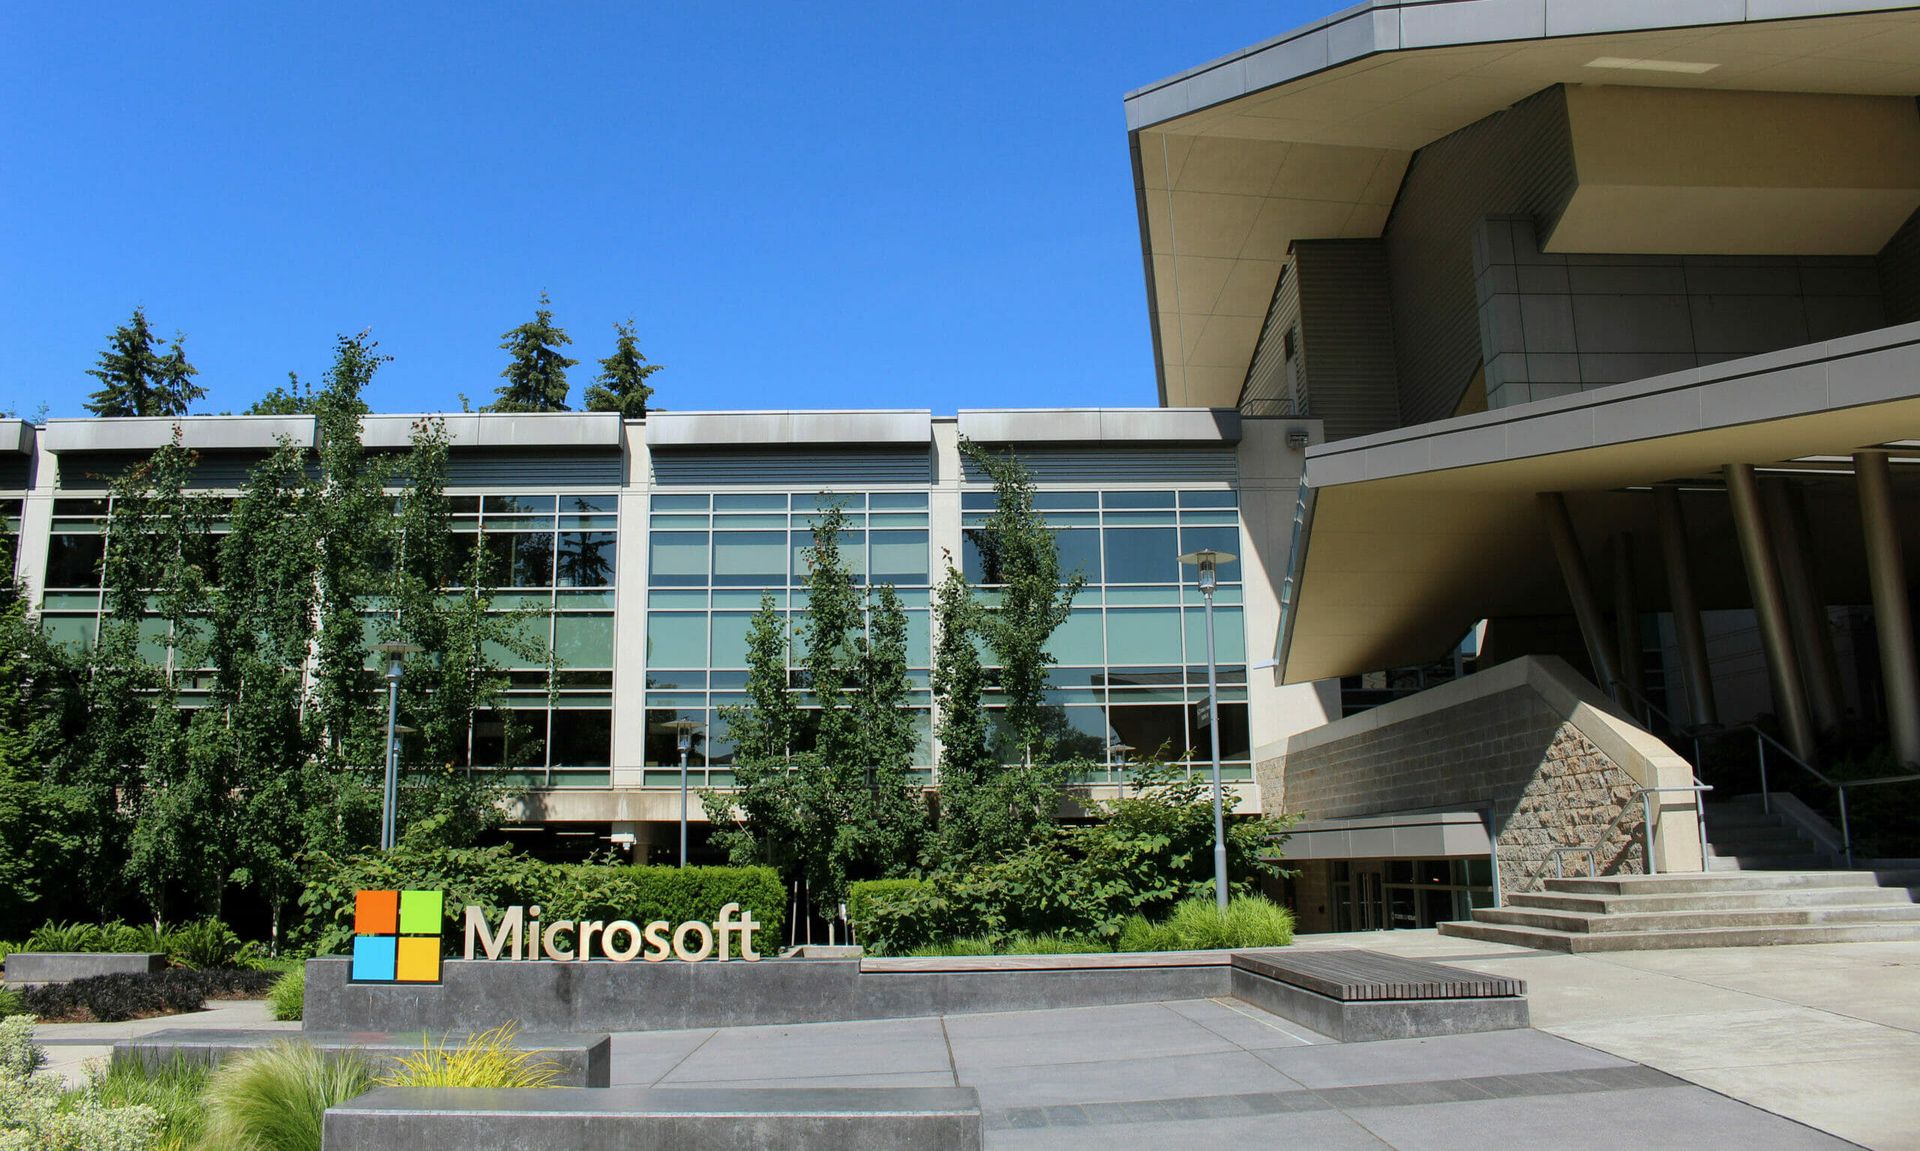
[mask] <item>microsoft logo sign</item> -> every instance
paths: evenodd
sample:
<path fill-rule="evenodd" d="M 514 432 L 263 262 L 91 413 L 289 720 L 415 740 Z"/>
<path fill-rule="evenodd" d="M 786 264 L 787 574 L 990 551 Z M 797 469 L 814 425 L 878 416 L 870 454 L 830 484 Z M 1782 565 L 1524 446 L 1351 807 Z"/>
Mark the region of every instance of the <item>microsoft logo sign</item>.
<path fill-rule="evenodd" d="M 407 890 L 375 890 L 356 892 L 351 979 L 356 982 L 407 983 L 439 983 L 441 976 L 441 936 L 443 917 L 443 893 L 439 891 Z"/>

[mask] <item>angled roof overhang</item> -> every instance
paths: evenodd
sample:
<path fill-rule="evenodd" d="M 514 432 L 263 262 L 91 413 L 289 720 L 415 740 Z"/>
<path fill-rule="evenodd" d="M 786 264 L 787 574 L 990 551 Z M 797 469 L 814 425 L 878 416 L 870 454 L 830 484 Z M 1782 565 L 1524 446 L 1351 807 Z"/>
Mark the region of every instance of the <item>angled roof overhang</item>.
<path fill-rule="evenodd" d="M 1374 0 L 1130 93 L 1125 100 L 1160 397 L 1165 406 L 1235 407 L 1286 252 L 1295 240 L 1381 236 L 1408 162 L 1416 150 L 1555 83 L 1909 96 L 1920 91 L 1920 5 L 1831 0 L 1672 0 L 1658 5 L 1601 3 L 1590 0 Z"/>
<path fill-rule="evenodd" d="M 1647 529 L 1653 511 L 1644 491 L 1659 483 L 1712 487 L 1728 463 L 1833 477 L 1835 514 L 1821 518 L 1815 532 L 1834 543 L 1820 553 L 1829 590 L 1846 598 L 1859 580 L 1847 459 L 1854 451 L 1890 445 L 1897 462 L 1920 462 L 1920 324 L 1911 324 L 1664 376 L 1313 447 L 1307 453 L 1299 544 L 1294 548 L 1276 655 L 1281 682 L 1304 682 L 1436 660 L 1480 619 L 1565 614 L 1568 600 L 1538 505 L 1540 492 L 1570 493 L 1590 557 L 1614 531 Z M 1725 606 L 1744 606 L 1744 580 L 1725 535 L 1724 497 L 1707 497 L 1692 544 L 1696 561 L 1726 594 Z M 1639 584 L 1659 598 L 1659 557 L 1648 553 Z M 1903 491 L 1920 492 L 1920 467 L 1895 470 Z"/>

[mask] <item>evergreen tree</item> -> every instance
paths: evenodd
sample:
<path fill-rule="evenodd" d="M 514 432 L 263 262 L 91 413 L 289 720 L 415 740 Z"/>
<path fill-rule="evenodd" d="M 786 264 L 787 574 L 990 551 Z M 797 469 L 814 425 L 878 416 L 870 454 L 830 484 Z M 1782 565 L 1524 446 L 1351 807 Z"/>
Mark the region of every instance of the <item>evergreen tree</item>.
<path fill-rule="evenodd" d="M 94 369 L 87 372 L 102 383 L 85 406 L 96 416 L 186 416 L 192 402 L 205 396 L 205 389 L 191 380 L 199 372 L 184 356 L 183 337 L 177 332 L 167 352 L 159 350 L 169 342 L 155 337 L 142 308 L 136 307 L 128 323 L 115 328 Z"/>
<path fill-rule="evenodd" d="M 996 605 L 984 606 L 952 563 L 936 597 L 937 647 L 932 681 L 940 735 L 940 824 L 928 862 L 943 869 L 992 860 L 1031 844 L 1056 822 L 1063 792 L 1078 764 L 1059 754 L 1083 749 L 1063 745 L 1064 716 L 1045 700 L 1052 657 L 1046 645 L 1066 617 L 1085 577 L 1060 578 L 1056 540 L 1034 507 L 1031 477 L 1012 455 L 1000 457 L 962 440 L 961 450 L 994 480 L 998 505 L 981 529 L 968 532 L 982 559 L 986 583 L 996 585 Z M 982 646 L 992 654 L 1005 707 L 1002 727 L 1010 746 L 998 747 L 982 705 L 986 676 L 979 659 Z"/>
<path fill-rule="evenodd" d="M 500 375 L 507 381 L 496 389 L 498 398 L 483 410 L 495 412 L 538 412 L 567 411 L 568 384 L 565 372 L 579 362 L 562 354 L 559 349 L 572 343 L 566 332 L 554 324 L 548 294 L 542 291 L 533 320 L 503 333 L 501 349 L 510 353 L 510 362 Z"/>
<path fill-rule="evenodd" d="M 615 326 L 617 337 L 613 355 L 599 361 L 602 371 L 584 394 L 586 411 L 618 411 L 624 419 L 644 419 L 647 413 L 647 402 L 655 390 L 645 381 L 665 365 L 649 363 L 639 350 L 633 320 Z"/>
<path fill-rule="evenodd" d="M 770 862 L 804 882 L 814 907 L 829 916 L 854 880 L 903 875 L 914 866 L 925 835 L 926 808 L 910 770 L 917 739 L 910 717 L 906 614 L 892 586 L 880 587 L 868 604 L 840 548 L 848 526 L 843 504 L 832 504 L 814 521 L 807 558 L 807 607 L 798 627 L 806 648 L 801 660 L 810 708 L 798 712 L 786 691 L 785 634 L 772 598 L 764 600 L 750 637 L 749 704 L 723 713 L 736 742 L 735 793 L 701 793 L 715 826 L 731 824 L 718 835 L 736 861 Z"/>
<path fill-rule="evenodd" d="M 311 386 L 302 382 L 296 373 L 289 372 L 287 385 L 277 386 L 247 408 L 244 413 L 248 415 L 308 415 L 313 413 L 317 396 Z"/>

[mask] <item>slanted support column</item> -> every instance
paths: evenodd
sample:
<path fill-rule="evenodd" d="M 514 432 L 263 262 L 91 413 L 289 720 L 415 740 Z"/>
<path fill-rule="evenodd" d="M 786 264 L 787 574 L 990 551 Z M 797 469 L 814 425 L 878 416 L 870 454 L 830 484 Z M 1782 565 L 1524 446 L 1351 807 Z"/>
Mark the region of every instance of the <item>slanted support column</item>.
<path fill-rule="evenodd" d="M 1561 493 L 1539 493 L 1539 500 L 1547 528 L 1598 685 L 1611 696 L 1617 697 L 1618 670 L 1599 603 L 1595 595 L 1565 500 Z"/>
<path fill-rule="evenodd" d="M 1655 490 L 1656 511 L 1666 570 L 1670 605 L 1684 669 L 1691 717 L 1694 725 L 1715 726 L 1719 723 L 1717 707 L 1701 617 L 1694 590 L 1683 515 L 1678 490 L 1669 485 Z"/>
<path fill-rule="evenodd" d="M 1843 718 L 1843 706 L 1833 642 L 1825 604 L 1818 588 L 1811 557 L 1811 536 L 1801 492 L 1784 479 L 1770 479 L 1764 483 L 1767 512 L 1776 542 L 1776 553 L 1791 626 L 1799 655 L 1809 706 L 1817 731 L 1831 731 L 1840 726 Z"/>
<path fill-rule="evenodd" d="M 1634 583 L 1633 538 L 1631 533 L 1622 532 L 1615 535 L 1612 542 L 1612 586 L 1615 620 L 1615 639 L 1620 675 L 1631 694 L 1630 699 L 1622 701 L 1629 711 L 1637 714 L 1639 701 L 1645 697 L 1640 620 Z"/>
<path fill-rule="evenodd" d="M 1791 750 L 1809 762 L 1815 754 L 1815 740 L 1806 704 L 1800 667 L 1795 655 L 1782 584 L 1775 560 L 1753 466 L 1729 463 L 1724 470 L 1735 525 L 1769 673 L 1774 706 Z"/>
<path fill-rule="evenodd" d="M 1885 695 L 1894 754 L 1904 764 L 1920 763 L 1920 675 L 1917 671 L 1912 622 L 1898 523 L 1894 510 L 1889 463 L 1885 452 L 1860 452 L 1854 456 Z"/>

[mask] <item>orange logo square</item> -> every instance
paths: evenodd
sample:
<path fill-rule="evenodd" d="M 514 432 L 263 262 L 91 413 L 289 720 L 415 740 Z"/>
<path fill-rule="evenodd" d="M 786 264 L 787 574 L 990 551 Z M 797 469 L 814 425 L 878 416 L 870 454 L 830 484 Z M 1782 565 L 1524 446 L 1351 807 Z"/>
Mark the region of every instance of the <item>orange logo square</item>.
<path fill-rule="evenodd" d="M 394 890 L 371 890 L 356 892 L 354 932 L 358 935 L 389 935 L 398 934 L 399 892 Z"/>

